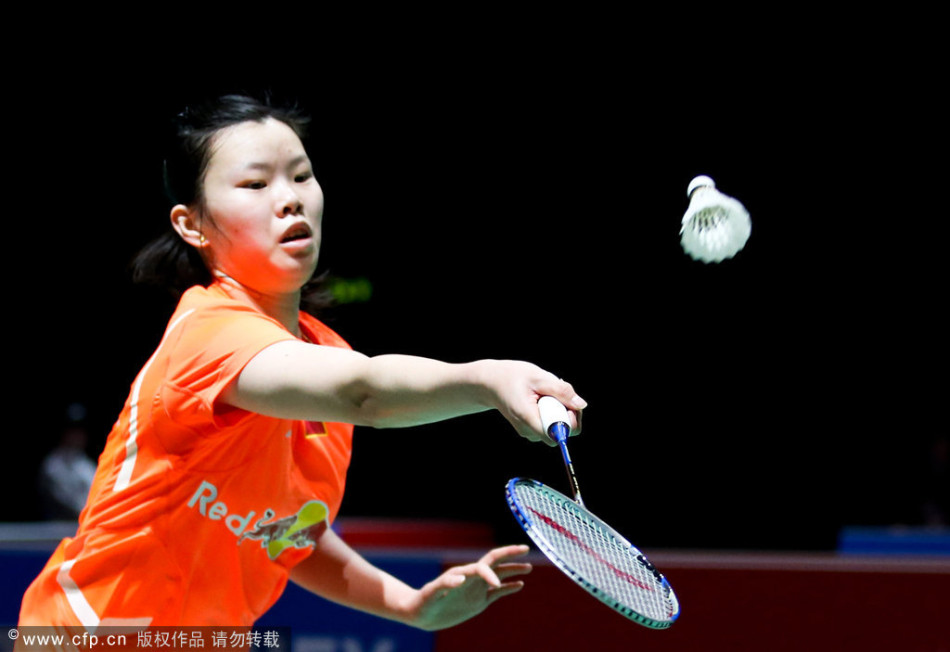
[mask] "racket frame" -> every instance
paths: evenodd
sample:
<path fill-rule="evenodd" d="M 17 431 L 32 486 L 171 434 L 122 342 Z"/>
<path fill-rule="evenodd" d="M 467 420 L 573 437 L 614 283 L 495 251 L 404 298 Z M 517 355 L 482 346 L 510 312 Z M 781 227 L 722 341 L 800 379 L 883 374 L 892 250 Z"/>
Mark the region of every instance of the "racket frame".
<path fill-rule="evenodd" d="M 609 607 L 631 620 L 646 627 L 659 630 L 668 628 L 676 621 L 680 614 L 679 602 L 671 586 L 665 577 L 647 558 L 644 554 L 624 537 L 582 505 L 563 494 L 539 481 L 528 478 L 517 477 L 510 480 L 506 487 L 506 497 L 509 507 L 521 527 L 546 557 L 571 579 L 590 594 Z M 648 571 L 671 604 L 672 613 L 669 619 L 660 620 L 643 615 L 601 590 L 565 561 L 549 543 L 547 538 L 536 526 L 515 494 L 514 488 L 517 483 L 531 484 L 554 495 L 582 514 L 623 546 L 627 547 L 632 557 Z"/>

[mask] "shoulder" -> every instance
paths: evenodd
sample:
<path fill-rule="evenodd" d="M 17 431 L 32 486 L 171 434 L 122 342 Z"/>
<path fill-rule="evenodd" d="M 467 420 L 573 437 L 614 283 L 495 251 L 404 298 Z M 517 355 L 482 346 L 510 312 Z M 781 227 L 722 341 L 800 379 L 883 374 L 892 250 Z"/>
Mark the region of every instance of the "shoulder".
<path fill-rule="evenodd" d="M 266 318 L 251 306 L 231 297 L 218 286 L 213 284 L 209 286 L 193 286 L 182 294 L 176 312 L 203 310 L 227 310 L 244 313 L 254 313 Z"/>
<path fill-rule="evenodd" d="M 246 303 L 231 297 L 215 285 L 207 286 L 194 286 L 183 294 L 173 315 L 171 321 L 187 318 L 191 324 L 213 322 L 219 326 L 231 321 L 246 322 L 251 320 L 270 329 L 275 329 L 289 333 L 279 322 Z"/>
<path fill-rule="evenodd" d="M 213 285 L 209 287 L 195 286 L 184 293 L 165 331 L 166 349 L 180 356 L 184 350 L 188 359 L 196 358 L 217 360 L 239 350 L 249 349 L 255 351 L 275 342 L 295 338 L 278 321 L 260 312 L 252 306 L 230 297 Z"/>

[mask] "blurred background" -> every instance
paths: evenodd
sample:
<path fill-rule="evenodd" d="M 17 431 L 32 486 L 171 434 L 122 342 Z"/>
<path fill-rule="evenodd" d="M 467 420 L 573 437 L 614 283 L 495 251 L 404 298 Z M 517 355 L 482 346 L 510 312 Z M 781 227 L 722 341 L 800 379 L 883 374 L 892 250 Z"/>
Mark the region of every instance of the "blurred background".
<path fill-rule="evenodd" d="M 37 485 L 44 459 L 62 440 L 72 403 L 83 408 L 81 449 L 94 460 L 138 370 L 158 342 L 173 305 L 160 293 L 131 285 L 127 266 L 137 250 L 167 227 L 159 143 L 168 118 L 198 94 L 265 89 L 300 100 L 314 116 L 310 151 L 327 198 L 321 268 L 334 278 L 341 302 L 324 319 L 365 354 L 400 352 L 461 362 L 484 357 L 529 359 L 572 382 L 588 403 L 583 434 L 570 444 L 585 498 L 593 510 L 644 547 L 832 550 L 845 526 L 947 526 L 946 328 L 945 177 L 934 161 L 936 106 L 933 86 L 916 64 L 928 58 L 924 49 L 845 48 L 819 29 L 796 48 L 770 47 L 764 35 L 682 53 L 660 37 L 583 31 L 528 38 L 523 25 L 461 40 L 450 30 L 428 42 L 362 43 L 244 66 L 242 57 L 207 44 L 184 64 L 138 62 L 132 75 L 115 51 L 88 61 L 64 57 L 57 68 L 13 81 L 7 156 L 16 162 L 7 264 L 15 338 L 8 364 L 15 390 L 8 398 L 8 434 L 22 454 L 10 457 L 0 521 L 33 523 L 50 517 Z M 558 452 L 521 441 L 496 413 L 411 430 L 358 432 L 343 516 L 450 518 L 490 524 L 499 541 L 518 536 L 502 494 L 508 478 L 527 475 L 568 491 Z M 682 253 L 678 233 L 690 179 L 707 173 L 752 213 L 752 236 L 742 253 L 716 266 L 695 262 Z"/>
<path fill-rule="evenodd" d="M 521 600 L 437 637 L 333 608 L 291 586 L 266 621 L 295 628 L 295 649 L 464 650 L 576 647 L 734 650 L 867 649 L 947 650 L 948 498 L 946 223 L 943 106 L 934 64 L 941 61 L 923 15 L 794 11 L 674 11 L 662 18 L 640 7 L 631 15 L 567 5 L 561 10 L 376 8 L 347 23 L 322 8 L 214 17 L 214 30 L 168 8 L 147 17 L 160 39 L 147 38 L 132 15 L 43 17 L 34 50 L 15 45 L 4 80 L 8 182 L 5 186 L 9 354 L 6 426 L 10 446 L 0 505 L 0 621 L 14 622 L 22 593 L 60 536 L 71 533 L 85 480 L 136 374 L 158 343 L 173 306 L 163 293 L 131 285 L 128 264 L 139 249 L 167 228 L 160 142 L 168 119 L 193 99 L 213 93 L 266 90 L 301 102 L 315 118 L 308 147 L 327 198 L 320 271 L 328 273 L 340 304 L 322 318 L 366 354 L 399 352 L 461 362 L 485 357 L 529 359 L 570 381 L 590 405 L 571 450 L 587 506 L 644 549 L 669 576 L 685 607 L 679 624 L 659 637 L 603 609 L 541 559 Z M 520 440 L 498 414 L 488 413 L 410 430 L 359 430 L 340 521 L 356 545 L 397 545 L 370 558 L 413 584 L 460 558 L 454 548 L 526 541 L 504 502 L 504 484 L 523 475 L 569 491 L 558 451 Z M 706 173 L 752 214 L 752 237 L 736 258 L 712 265 L 691 261 L 678 244 L 688 182 Z M 411 559 L 406 547 L 439 546 L 439 552 Z"/>

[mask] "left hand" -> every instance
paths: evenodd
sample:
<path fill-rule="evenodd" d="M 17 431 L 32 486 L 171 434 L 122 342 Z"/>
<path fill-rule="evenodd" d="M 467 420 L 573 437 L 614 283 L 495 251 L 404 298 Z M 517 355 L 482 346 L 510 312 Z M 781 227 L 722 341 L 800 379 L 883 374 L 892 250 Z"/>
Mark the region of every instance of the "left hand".
<path fill-rule="evenodd" d="M 529 563 L 508 561 L 529 553 L 529 547 L 525 545 L 511 545 L 491 550 L 475 563 L 451 568 L 418 591 L 412 625 L 428 631 L 443 629 L 463 622 L 478 614 L 498 599 L 520 591 L 524 584 L 522 580 L 506 581 L 510 578 L 529 573 L 533 569 Z"/>

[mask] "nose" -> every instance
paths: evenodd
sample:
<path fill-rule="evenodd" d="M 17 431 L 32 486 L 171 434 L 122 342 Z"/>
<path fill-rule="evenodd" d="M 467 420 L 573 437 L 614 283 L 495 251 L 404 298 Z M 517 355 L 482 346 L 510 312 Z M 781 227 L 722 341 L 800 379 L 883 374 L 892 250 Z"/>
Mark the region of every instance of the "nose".
<path fill-rule="evenodd" d="M 293 187 L 289 185 L 284 185 L 283 189 L 278 201 L 277 212 L 279 216 L 283 217 L 300 214 L 303 209 L 303 204 L 299 196 Z"/>

